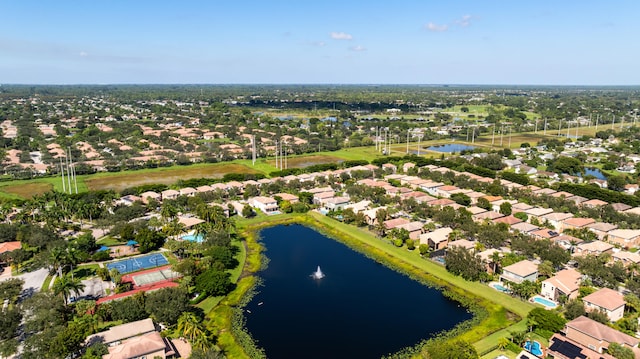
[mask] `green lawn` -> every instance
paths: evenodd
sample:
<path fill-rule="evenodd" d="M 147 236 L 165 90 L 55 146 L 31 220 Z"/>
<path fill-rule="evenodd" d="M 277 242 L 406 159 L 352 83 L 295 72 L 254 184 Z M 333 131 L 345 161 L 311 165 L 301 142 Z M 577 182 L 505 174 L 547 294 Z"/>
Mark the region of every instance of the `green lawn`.
<path fill-rule="evenodd" d="M 100 265 L 96 264 L 88 264 L 86 265 L 81 265 L 75 268 L 74 267 L 73 273 L 74 277 L 81 280 L 96 276 L 97 271 Z"/>
<path fill-rule="evenodd" d="M 98 245 L 111 246 L 121 245 L 125 243 L 126 242 L 121 242 L 120 240 L 113 237 L 109 235 L 106 236 L 96 242 Z"/>

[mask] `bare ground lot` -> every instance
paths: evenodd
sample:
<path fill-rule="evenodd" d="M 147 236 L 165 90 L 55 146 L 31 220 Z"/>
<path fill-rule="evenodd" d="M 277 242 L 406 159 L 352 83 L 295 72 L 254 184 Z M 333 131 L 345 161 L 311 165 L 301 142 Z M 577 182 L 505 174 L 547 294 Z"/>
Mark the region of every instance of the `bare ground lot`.
<path fill-rule="evenodd" d="M 112 190 L 120 191 L 126 188 L 149 184 L 165 184 L 169 185 L 181 180 L 196 178 L 220 178 L 229 173 L 255 173 L 256 171 L 244 165 L 227 163 L 215 165 L 174 167 L 166 169 L 135 171 L 112 175 L 89 178 L 85 180 L 87 187 L 91 190 L 114 189 Z"/>

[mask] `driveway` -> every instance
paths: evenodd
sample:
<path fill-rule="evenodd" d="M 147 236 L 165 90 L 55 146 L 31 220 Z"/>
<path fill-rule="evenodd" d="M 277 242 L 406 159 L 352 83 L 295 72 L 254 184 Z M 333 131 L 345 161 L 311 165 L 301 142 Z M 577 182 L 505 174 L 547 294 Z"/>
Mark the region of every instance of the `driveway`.
<path fill-rule="evenodd" d="M 12 278 L 18 278 L 24 280 L 23 290 L 22 297 L 25 298 L 30 296 L 34 293 L 40 291 L 41 288 L 45 280 L 48 275 L 48 269 L 39 269 L 32 272 L 25 273 Z"/>

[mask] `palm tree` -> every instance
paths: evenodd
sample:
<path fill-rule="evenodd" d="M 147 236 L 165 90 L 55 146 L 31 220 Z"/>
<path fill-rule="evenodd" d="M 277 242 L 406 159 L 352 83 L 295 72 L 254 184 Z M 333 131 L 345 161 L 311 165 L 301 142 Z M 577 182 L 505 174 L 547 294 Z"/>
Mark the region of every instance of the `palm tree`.
<path fill-rule="evenodd" d="M 55 247 L 50 250 L 49 255 L 49 262 L 52 268 L 56 270 L 58 274 L 58 278 L 62 276 L 62 267 L 63 267 L 62 263 L 64 262 L 65 252 L 63 248 L 61 247 Z"/>
<path fill-rule="evenodd" d="M 79 279 L 75 279 L 68 275 L 64 275 L 57 279 L 53 286 L 53 290 L 55 295 L 60 295 L 63 297 L 65 305 L 66 306 L 68 302 L 68 298 L 73 294 L 78 295 L 83 289 L 84 291 L 85 286 Z"/>
<path fill-rule="evenodd" d="M 194 313 L 190 312 L 185 312 L 178 318 L 178 324 L 177 329 L 181 336 L 187 338 L 190 342 L 194 343 L 197 339 L 202 337 L 206 337 L 206 329 L 202 325 L 200 319 Z"/>

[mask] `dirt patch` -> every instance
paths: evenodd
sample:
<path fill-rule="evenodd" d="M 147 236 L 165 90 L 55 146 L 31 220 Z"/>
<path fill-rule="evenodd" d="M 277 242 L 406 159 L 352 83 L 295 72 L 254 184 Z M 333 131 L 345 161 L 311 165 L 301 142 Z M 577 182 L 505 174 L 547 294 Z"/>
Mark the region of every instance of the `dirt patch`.
<path fill-rule="evenodd" d="M 17 185 L 10 185 L 2 187 L 0 191 L 5 192 L 11 194 L 17 195 L 23 198 L 29 199 L 36 195 L 42 194 L 48 192 L 53 188 L 52 184 L 48 183 L 36 182 L 34 183 L 29 183 Z"/>
<path fill-rule="evenodd" d="M 344 159 L 338 157 L 322 155 L 318 155 L 314 156 L 307 156 L 303 157 L 287 158 L 287 168 L 301 168 L 308 167 L 313 165 L 331 163 L 340 163 L 344 161 Z M 275 165 L 275 160 L 271 160 L 267 162 L 274 167 Z"/>
<path fill-rule="evenodd" d="M 186 166 L 167 169 L 159 169 L 156 171 L 133 171 L 111 176 L 93 178 L 85 180 L 87 187 L 91 190 L 112 189 L 118 191 L 128 188 L 148 184 L 164 184 L 168 185 L 173 184 L 182 179 L 183 180 L 195 178 L 221 178 L 228 173 L 256 173 L 258 172 L 246 166 L 238 164 L 221 164 L 217 165 L 190 167 Z"/>

